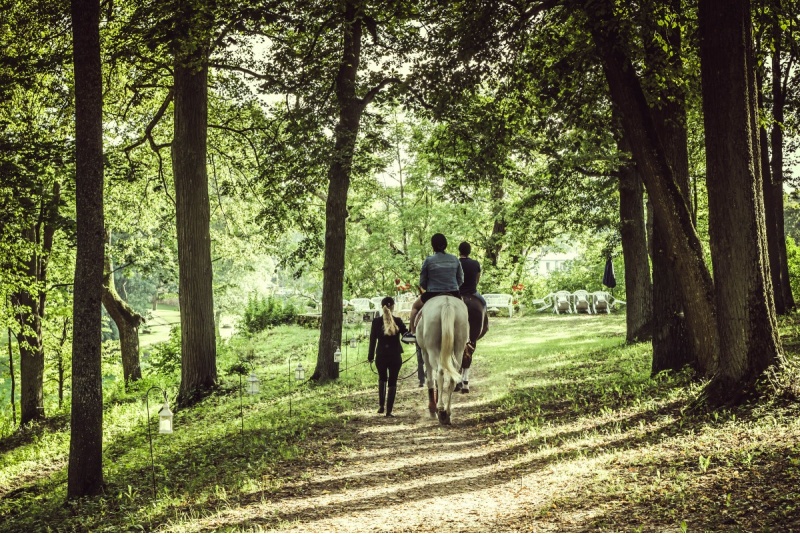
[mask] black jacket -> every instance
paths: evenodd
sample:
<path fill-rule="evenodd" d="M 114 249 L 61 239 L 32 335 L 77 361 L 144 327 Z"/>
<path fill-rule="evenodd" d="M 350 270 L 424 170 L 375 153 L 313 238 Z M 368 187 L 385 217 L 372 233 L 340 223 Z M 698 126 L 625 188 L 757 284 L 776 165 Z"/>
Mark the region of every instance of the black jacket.
<path fill-rule="evenodd" d="M 368 358 L 371 362 L 374 358 L 377 351 L 377 357 L 382 359 L 394 357 L 398 357 L 403 353 L 403 348 L 399 337 L 408 330 L 403 321 L 397 317 L 393 318 L 399 329 L 397 334 L 390 336 L 384 335 L 383 322 L 383 317 L 380 316 L 372 320 L 370 335 Z"/>

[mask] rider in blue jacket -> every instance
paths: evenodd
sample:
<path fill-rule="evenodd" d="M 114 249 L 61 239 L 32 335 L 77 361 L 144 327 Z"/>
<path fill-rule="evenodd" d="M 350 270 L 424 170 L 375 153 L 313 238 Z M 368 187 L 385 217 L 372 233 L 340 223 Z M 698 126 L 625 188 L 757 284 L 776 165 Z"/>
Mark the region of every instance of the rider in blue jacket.
<path fill-rule="evenodd" d="M 408 342 L 416 341 L 414 333 L 416 328 L 415 321 L 417 315 L 425 302 L 436 296 L 443 295 L 450 295 L 460 299 L 459 287 L 464 283 L 464 273 L 460 261 L 456 256 L 446 253 L 447 239 L 442 233 L 432 235 L 431 242 L 434 254 L 425 259 L 421 268 L 419 285 L 424 291 L 420 298 L 413 304 L 409 319 L 410 332 L 403 336 L 403 341 Z"/>

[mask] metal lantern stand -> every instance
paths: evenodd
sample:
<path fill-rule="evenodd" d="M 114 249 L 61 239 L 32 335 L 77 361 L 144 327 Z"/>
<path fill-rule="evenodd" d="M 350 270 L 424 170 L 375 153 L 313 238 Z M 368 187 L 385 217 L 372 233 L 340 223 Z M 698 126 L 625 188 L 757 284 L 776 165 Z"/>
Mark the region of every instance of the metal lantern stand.
<path fill-rule="evenodd" d="M 358 339 L 355 337 L 351 337 L 349 340 L 349 346 L 354 349 L 356 349 L 356 357 L 358 354 L 357 350 L 358 344 Z M 347 370 L 348 366 L 346 360 L 346 366 L 345 370 Z"/>
<path fill-rule="evenodd" d="M 147 413 L 147 418 L 146 422 L 150 451 L 152 476 L 153 494 L 155 498 L 157 492 L 156 485 L 152 436 L 150 426 L 149 403 L 149 395 L 154 389 L 159 391 L 163 394 L 164 403 L 159 413 L 159 434 L 172 434 L 173 430 L 173 414 L 169 408 L 166 391 L 158 386 L 152 386 L 146 393 L 145 397 Z"/>
<path fill-rule="evenodd" d="M 246 391 L 248 395 L 257 395 L 260 391 L 260 382 L 253 369 L 247 379 L 247 389 Z M 243 382 L 242 375 L 239 373 L 240 389 L 239 387 L 240 405 L 241 433 L 242 446 L 244 443 L 244 428 L 243 405 L 243 397 L 242 393 L 243 387 Z"/>
<path fill-rule="evenodd" d="M 289 369 L 289 417 L 291 417 L 292 411 L 292 381 L 293 375 L 295 381 L 300 381 L 304 380 L 305 371 L 300 362 L 300 358 L 297 356 L 290 356 L 288 361 Z M 292 366 L 292 361 L 297 361 L 298 363 L 297 367 L 293 371 Z"/>

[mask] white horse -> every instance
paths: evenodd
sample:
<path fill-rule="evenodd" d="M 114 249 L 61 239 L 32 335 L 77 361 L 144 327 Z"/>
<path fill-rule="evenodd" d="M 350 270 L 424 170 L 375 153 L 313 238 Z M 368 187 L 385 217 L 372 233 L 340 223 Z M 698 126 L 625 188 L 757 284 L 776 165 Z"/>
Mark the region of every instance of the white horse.
<path fill-rule="evenodd" d="M 429 409 L 432 417 L 438 412 L 439 422 L 444 425 L 450 424 L 451 404 L 451 397 L 456 384 L 461 378 L 460 368 L 465 346 L 469 338 L 468 309 L 461 299 L 446 295 L 434 297 L 425 304 L 417 328 L 417 342 L 420 347 L 425 365 L 426 379 L 429 396 Z M 437 403 L 436 390 L 439 394 Z"/>

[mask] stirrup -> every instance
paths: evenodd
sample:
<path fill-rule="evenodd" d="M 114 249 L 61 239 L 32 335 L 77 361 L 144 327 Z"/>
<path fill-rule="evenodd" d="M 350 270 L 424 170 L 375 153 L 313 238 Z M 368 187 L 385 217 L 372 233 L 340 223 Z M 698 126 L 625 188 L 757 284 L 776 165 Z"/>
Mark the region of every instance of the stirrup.
<path fill-rule="evenodd" d="M 407 332 L 402 336 L 401 341 L 408 344 L 416 343 L 416 335 L 410 332 Z"/>

